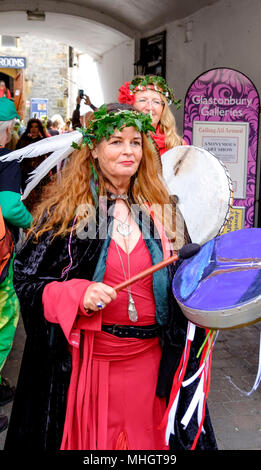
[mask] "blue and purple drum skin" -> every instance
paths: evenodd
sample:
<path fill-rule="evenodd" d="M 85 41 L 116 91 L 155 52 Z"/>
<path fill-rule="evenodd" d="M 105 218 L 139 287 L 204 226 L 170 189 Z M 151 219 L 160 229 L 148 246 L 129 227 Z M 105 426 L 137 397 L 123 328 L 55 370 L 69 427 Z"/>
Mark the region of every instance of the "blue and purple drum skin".
<path fill-rule="evenodd" d="M 216 329 L 226 329 L 239 328 L 261 320 L 261 229 L 254 228 L 234 231 L 217 237 L 204 244 L 196 255 L 183 261 L 175 273 L 172 285 L 173 293 L 184 314 L 190 321 L 203 328 Z"/>

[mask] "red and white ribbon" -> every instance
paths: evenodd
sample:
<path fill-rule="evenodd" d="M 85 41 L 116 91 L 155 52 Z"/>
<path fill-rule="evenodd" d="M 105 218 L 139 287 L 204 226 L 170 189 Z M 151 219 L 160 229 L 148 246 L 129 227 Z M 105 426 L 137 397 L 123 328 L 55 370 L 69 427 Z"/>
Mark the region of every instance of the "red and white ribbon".
<path fill-rule="evenodd" d="M 208 395 L 210 383 L 210 376 L 212 352 L 214 343 L 213 340 L 216 332 L 209 332 L 205 341 L 202 351 L 201 359 L 198 371 L 193 376 L 186 380 L 183 380 L 185 375 L 190 354 L 191 344 L 193 341 L 195 336 L 196 326 L 190 322 L 188 324 L 186 340 L 185 346 L 180 363 L 173 380 L 173 383 L 168 407 L 164 416 L 161 426 L 166 426 L 165 437 L 166 445 L 169 444 L 170 435 L 175 433 L 175 425 L 176 415 L 180 394 L 181 387 L 189 387 L 195 380 L 199 378 L 199 382 L 192 399 L 181 421 L 182 426 L 186 429 L 196 409 L 197 409 L 198 432 L 195 437 L 191 450 L 194 450 L 201 432 L 205 432 L 203 425 L 205 417 L 206 400 Z"/>

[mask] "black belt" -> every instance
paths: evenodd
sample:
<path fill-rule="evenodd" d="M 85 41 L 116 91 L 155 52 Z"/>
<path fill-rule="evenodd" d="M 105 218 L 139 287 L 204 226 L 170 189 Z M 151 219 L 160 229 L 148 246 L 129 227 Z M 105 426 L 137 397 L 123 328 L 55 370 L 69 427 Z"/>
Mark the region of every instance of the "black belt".
<path fill-rule="evenodd" d="M 147 339 L 152 338 L 158 336 L 161 330 L 160 326 L 156 324 L 152 325 L 139 326 L 125 325 L 119 325 L 115 324 L 113 325 L 102 325 L 102 330 L 106 332 L 114 335 L 119 337 L 134 338 Z"/>

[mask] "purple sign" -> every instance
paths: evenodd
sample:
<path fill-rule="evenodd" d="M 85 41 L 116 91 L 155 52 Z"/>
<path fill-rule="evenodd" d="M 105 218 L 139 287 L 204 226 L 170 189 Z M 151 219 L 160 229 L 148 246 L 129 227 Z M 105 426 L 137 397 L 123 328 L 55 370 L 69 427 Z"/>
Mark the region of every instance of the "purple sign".
<path fill-rule="evenodd" d="M 187 144 L 199 146 L 206 148 L 218 157 L 225 156 L 224 163 L 228 162 L 228 171 L 235 171 L 236 177 L 231 176 L 234 187 L 234 197 L 233 206 L 244 208 L 245 215 L 244 228 L 250 228 L 254 226 L 256 183 L 257 151 L 260 102 L 258 93 L 251 80 L 241 73 L 235 70 L 226 68 L 218 68 L 207 71 L 197 78 L 191 85 L 187 92 L 185 100 L 184 129 L 184 138 Z"/>

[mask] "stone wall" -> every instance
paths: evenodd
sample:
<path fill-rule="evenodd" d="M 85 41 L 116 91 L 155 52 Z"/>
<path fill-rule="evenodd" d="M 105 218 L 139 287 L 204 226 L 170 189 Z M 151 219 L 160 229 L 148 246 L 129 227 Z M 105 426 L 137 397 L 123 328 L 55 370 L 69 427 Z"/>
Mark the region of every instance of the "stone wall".
<path fill-rule="evenodd" d="M 25 82 L 26 117 L 27 121 L 30 116 L 30 98 L 48 98 L 48 116 L 50 117 L 55 114 L 60 114 L 65 121 L 67 117 L 68 85 L 67 77 L 68 79 L 68 46 L 48 39 L 26 35 L 20 38 L 18 42 L 18 46 L 15 48 L 0 47 L 1 55 L 12 56 L 21 56 L 26 57 Z"/>

